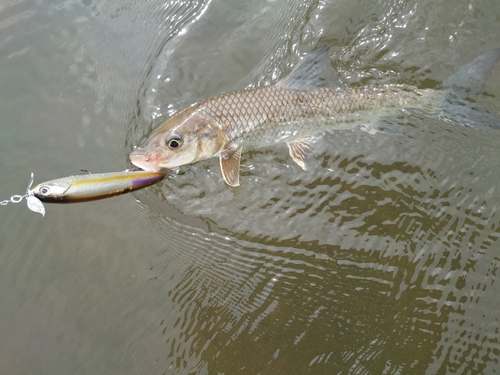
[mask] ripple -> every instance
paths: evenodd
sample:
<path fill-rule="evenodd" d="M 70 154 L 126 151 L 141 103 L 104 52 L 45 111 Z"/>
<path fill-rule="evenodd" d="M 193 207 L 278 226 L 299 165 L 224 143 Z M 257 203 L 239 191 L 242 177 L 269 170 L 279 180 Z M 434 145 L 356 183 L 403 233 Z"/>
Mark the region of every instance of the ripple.
<path fill-rule="evenodd" d="M 244 153 L 240 190 L 229 190 L 224 186 L 217 159 L 197 163 L 153 188 L 104 202 L 72 207 L 54 206 L 44 220 L 14 206 L 4 208 L 16 213 L 2 231 L 3 289 L 2 328 L 11 344 L 2 354 L 9 368 L 25 373 L 72 367 L 74 372 L 95 372 L 96 367 L 117 373 L 222 373 L 229 374 L 360 373 L 489 373 L 496 368 L 499 349 L 498 295 L 499 243 L 498 132 L 454 126 L 422 108 L 411 108 L 380 120 L 381 133 L 369 134 L 358 129 L 334 131 L 316 139 L 305 173 L 289 159 L 286 145 Z M 62 163 L 72 171 L 86 156 L 104 169 L 106 163 L 128 165 L 127 152 L 157 122 L 191 102 L 219 92 L 277 82 L 302 55 L 321 43 L 331 44 L 339 80 L 347 84 L 392 81 L 433 88 L 461 64 L 498 41 L 497 4 L 402 1 L 292 1 L 284 8 L 280 1 L 227 2 L 223 1 L 83 1 L 63 1 L 53 5 L 12 1 L 1 4 L 0 17 L 6 35 L 0 40 L 5 62 L 6 150 L 11 171 L 27 168 L 26 155 L 42 147 L 57 151 L 28 160 L 57 174 Z M 496 74 L 480 101 L 491 102 L 490 113 L 498 113 Z"/>

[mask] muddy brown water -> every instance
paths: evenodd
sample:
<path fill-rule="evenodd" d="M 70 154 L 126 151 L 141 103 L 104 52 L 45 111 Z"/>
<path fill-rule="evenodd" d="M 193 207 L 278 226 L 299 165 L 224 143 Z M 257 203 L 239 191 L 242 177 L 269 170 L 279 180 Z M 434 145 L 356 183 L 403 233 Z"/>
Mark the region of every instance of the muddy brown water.
<path fill-rule="evenodd" d="M 497 274 L 500 263 L 499 174 L 500 131 L 462 127 L 443 120 L 421 108 L 410 108 L 378 121 L 388 131 L 372 134 L 357 129 L 333 131 L 315 139 L 307 173 L 291 161 L 285 145 L 242 154 L 241 187 L 234 192 L 224 185 L 216 159 L 198 163 L 155 186 L 136 193 L 99 202 L 70 205 L 46 205 L 46 218 L 28 211 L 23 204 L 0 207 L 0 369 L 7 374 L 454 374 L 493 374 L 498 372 L 500 299 Z M 329 43 L 335 84 L 405 83 L 432 89 L 463 65 L 484 51 L 500 46 L 500 8 L 496 1 L 289 1 L 195 1 L 147 2 L 83 0 L 46 3 L 33 1 L 8 2 L 0 7 L 0 109 L 1 199 L 23 192 L 32 171 L 37 182 L 79 173 L 81 168 L 101 173 L 129 168 L 128 154 L 160 121 L 196 101 L 218 93 L 277 82 L 301 57 L 319 44 Z M 476 104 L 492 115 L 500 113 L 500 67 L 496 68 Z"/>

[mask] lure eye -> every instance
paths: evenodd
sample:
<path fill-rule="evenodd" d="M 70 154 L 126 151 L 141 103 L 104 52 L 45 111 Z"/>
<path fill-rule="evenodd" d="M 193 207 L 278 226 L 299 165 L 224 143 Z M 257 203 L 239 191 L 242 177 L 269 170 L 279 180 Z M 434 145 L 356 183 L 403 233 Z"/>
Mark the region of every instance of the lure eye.
<path fill-rule="evenodd" d="M 166 138 L 166 142 L 165 140 L 167 147 L 168 147 L 173 150 L 177 149 L 182 146 L 183 142 L 182 136 L 179 134 L 175 134 Z"/>
<path fill-rule="evenodd" d="M 50 188 L 46 186 L 44 186 L 39 189 L 40 194 L 44 195 L 45 196 L 46 196 L 50 194 Z"/>

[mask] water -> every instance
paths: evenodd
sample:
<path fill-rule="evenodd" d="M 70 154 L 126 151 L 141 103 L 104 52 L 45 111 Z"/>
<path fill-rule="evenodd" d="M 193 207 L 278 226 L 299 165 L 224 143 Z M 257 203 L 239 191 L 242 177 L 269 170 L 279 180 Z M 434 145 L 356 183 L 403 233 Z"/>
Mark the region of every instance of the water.
<path fill-rule="evenodd" d="M 286 146 L 243 154 L 241 186 L 236 192 L 225 187 L 216 159 L 198 163 L 158 185 L 124 197 L 77 205 L 48 205 L 46 218 L 30 213 L 23 204 L 0 207 L 0 361 L 2 373 L 237 374 L 488 374 L 498 373 L 500 300 L 498 279 L 500 222 L 497 213 L 500 201 L 498 156 L 500 133 L 456 126 L 419 109 L 408 109 L 380 122 L 393 131 L 372 135 L 362 131 L 336 131 L 317 139 L 305 173 L 288 158 Z M 462 65 L 486 50 L 498 47 L 500 8 L 496 1 L 328 1 L 320 2 L 242 1 L 100 2 L 87 0 L 45 3 L 33 1 L 7 2 L 0 7 L 0 52 L 1 163 L 0 199 L 23 192 L 33 170 L 36 182 L 78 173 L 81 168 L 97 172 L 118 171 L 129 167 L 128 153 L 154 126 L 189 104 L 218 93 L 277 82 L 302 55 L 327 42 L 339 84 L 402 83 L 433 89 Z M 499 115 L 500 69 L 496 68 L 477 102 L 490 113 Z"/>

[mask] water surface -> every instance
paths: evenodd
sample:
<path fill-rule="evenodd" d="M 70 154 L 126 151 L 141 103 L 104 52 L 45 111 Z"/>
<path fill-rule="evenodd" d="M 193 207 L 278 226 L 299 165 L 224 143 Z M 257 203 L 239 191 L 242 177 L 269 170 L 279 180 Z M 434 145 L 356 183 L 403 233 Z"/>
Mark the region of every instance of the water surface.
<path fill-rule="evenodd" d="M 0 361 L 2 372 L 13 374 L 95 373 L 144 374 L 473 374 L 498 372 L 500 315 L 499 280 L 499 166 L 500 132 L 464 127 L 443 120 L 420 108 L 410 108 L 378 121 L 381 127 L 392 130 L 371 135 L 358 129 L 334 131 L 316 139 L 306 173 L 288 158 L 286 146 L 244 153 L 240 188 L 236 192 L 225 187 L 216 159 L 195 164 L 161 184 L 133 194 L 104 201 L 73 205 L 48 205 L 45 219 L 28 211 L 23 204 L 1 207 L 0 246 Z M 23 192 L 33 170 L 37 182 L 79 173 L 81 168 L 97 172 L 116 171 L 129 167 L 128 154 L 159 122 L 197 101 L 217 93 L 275 83 L 303 56 L 320 44 L 329 44 L 335 85 L 402 83 L 433 89 L 461 66 L 487 50 L 498 47 L 500 6 L 494 1 L 240 1 L 101 2 L 86 0 L 58 2 L 15 1 L 0 6 L 0 78 L 2 198 Z M 500 67 L 496 68 L 477 102 L 488 113 L 499 115 Z"/>

